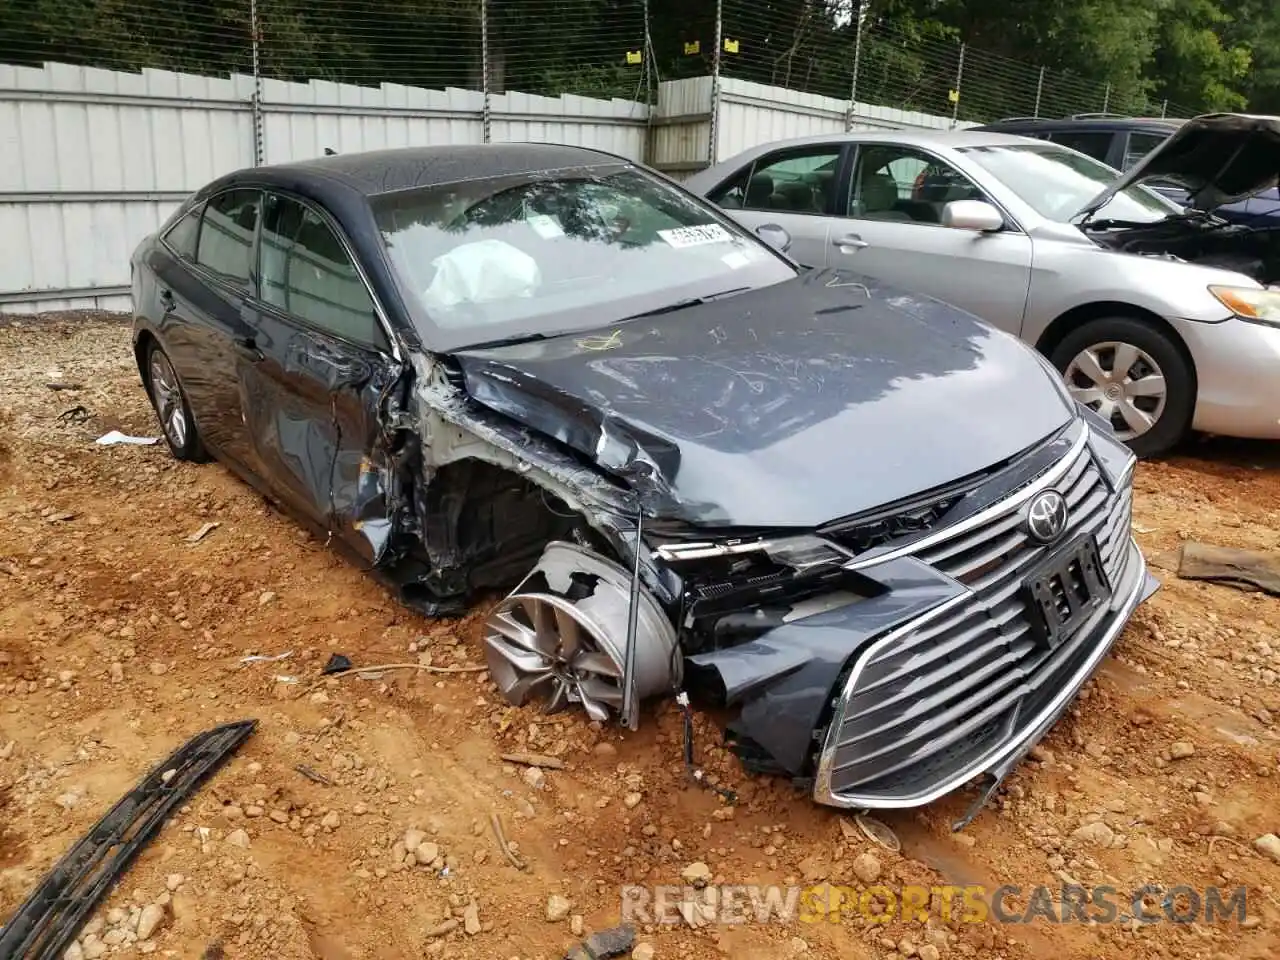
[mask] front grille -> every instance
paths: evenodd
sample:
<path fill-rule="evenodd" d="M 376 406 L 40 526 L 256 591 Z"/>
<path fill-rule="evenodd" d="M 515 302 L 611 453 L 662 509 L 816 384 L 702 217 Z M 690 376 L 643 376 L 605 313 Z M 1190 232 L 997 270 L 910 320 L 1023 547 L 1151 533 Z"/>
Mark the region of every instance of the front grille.
<path fill-rule="evenodd" d="M 1011 723 L 1026 723 L 1058 694 L 1095 648 L 1095 639 L 1110 619 L 1110 609 L 1098 610 L 1086 624 L 1051 650 L 1035 642 L 1021 592 L 1023 581 L 1050 549 L 1032 542 L 1023 531 L 1023 503 L 989 517 L 981 526 L 930 540 L 915 556 L 968 587 L 969 593 L 944 615 L 870 653 L 843 705 L 830 759 L 833 792 L 888 798 L 917 793 L 921 783 L 942 781 L 974 764 L 1011 733 Z M 1131 572 L 1125 569 L 1131 512 L 1131 489 L 1112 493 L 1085 444 L 1052 487 L 1065 495 L 1070 511 L 1069 529 L 1057 543 L 1091 532 L 1096 537 L 1103 568 L 1114 591 L 1130 581 Z M 1031 486 L 1049 488 L 1042 479 Z"/>

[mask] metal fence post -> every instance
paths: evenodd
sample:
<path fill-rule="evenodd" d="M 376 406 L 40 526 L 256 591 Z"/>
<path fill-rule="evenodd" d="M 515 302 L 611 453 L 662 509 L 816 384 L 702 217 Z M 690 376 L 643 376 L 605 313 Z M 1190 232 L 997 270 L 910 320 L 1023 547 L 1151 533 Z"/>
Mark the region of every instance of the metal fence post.
<path fill-rule="evenodd" d="M 480 0 L 482 59 L 482 88 L 483 94 L 482 117 L 482 141 L 487 144 L 491 142 L 491 102 L 490 59 L 488 25 L 488 0 Z"/>
<path fill-rule="evenodd" d="M 723 0 L 717 0 L 716 4 L 714 34 L 715 47 L 713 56 L 711 86 L 711 98 L 709 126 L 708 165 L 714 165 L 717 161 L 717 145 L 720 103 L 720 83 L 723 37 Z"/>
<path fill-rule="evenodd" d="M 1034 118 L 1039 118 L 1041 103 L 1043 86 L 1046 69 L 1043 65 L 1039 71 L 1033 114 Z"/>
<path fill-rule="evenodd" d="M 1108 112 L 1111 92 L 1111 84 L 1108 82 L 1105 87 L 1104 98 L 1102 110 L 1104 114 Z"/>
<path fill-rule="evenodd" d="M 260 66 L 260 29 L 257 0 L 250 0 L 251 53 L 252 57 L 253 91 L 251 102 L 254 165 L 258 166 L 264 164 L 265 154 L 262 106 L 262 80 Z"/>
<path fill-rule="evenodd" d="M 1168 100 L 1166 99 L 1162 101 L 1161 111 L 1160 115 L 1162 119 L 1166 118 L 1167 111 L 1168 105 Z"/>
<path fill-rule="evenodd" d="M 870 0 L 859 0 L 856 16 L 857 16 L 853 68 L 849 98 L 850 102 L 846 117 L 846 132 L 851 131 L 854 127 L 857 105 L 857 93 L 863 37 L 863 26 Z"/>
<path fill-rule="evenodd" d="M 955 81 L 955 95 L 953 103 L 951 123 L 952 129 L 958 124 L 958 114 L 964 65 L 966 50 L 966 44 L 961 43 L 957 71 Z"/>

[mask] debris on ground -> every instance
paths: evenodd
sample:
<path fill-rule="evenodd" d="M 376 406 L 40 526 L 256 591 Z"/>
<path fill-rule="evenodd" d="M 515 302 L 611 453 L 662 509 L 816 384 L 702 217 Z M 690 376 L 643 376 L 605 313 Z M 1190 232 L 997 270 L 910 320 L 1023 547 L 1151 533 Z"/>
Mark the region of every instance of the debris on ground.
<path fill-rule="evenodd" d="M 321 672 L 323 676 L 327 676 L 344 673 L 352 668 L 352 661 L 346 656 L 339 653 L 333 653 L 324 666 Z"/>
<path fill-rule="evenodd" d="M 219 522 L 206 522 L 196 531 L 185 538 L 186 542 L 194 544 L 199 542 L 220 526 Z"/>
<path fill-rule="evenodd" d="M 1249 591 L 1262 591 L 1280 597 L 1280 551 L 1265 551 L 1216 546 L 1189 541 L 1181 545 L 1177 574 L 1181 579 L 1213 581 Z"/>
<path fill-rule="evenodd" d="M 569 950 L 564 956 L 564 960 L 605 960 L 631 953 L 633 958 L 638 955 L 634 952 L 636 931 L 631 924 L 624 923 L 616 927 L 592 933 L 580 944 Z M 650 946 L 646 955 L 651 960 L 654 952 Z"/>
<path fill-rule="evenodd" d="M 99 445 L 153 445 L 159 442 L 159 437 L 144 437 L 127 435 L 117 430 L 112 430 L 97 438 L 95 443 Z M 81 407 L 75 409 L 79 411 L 84 411 L 87 419 L 87 412 Z"/>

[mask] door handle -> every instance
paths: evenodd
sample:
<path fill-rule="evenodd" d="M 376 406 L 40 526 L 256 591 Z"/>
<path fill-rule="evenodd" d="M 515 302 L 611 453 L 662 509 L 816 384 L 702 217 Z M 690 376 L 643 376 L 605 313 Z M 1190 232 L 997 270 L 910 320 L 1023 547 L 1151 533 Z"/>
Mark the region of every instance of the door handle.
<path fill-rule="evenodd" d="M 251 362 L 259 362 L 264 359 L 264 355 L 261 350 L 257 347 L 254 337 L 239 337 L 233 339 L 233 343 L 236 350 L 239 354 Z"/>
<path fill-rule="evenodd" d="M 850 247 L 856 249 L 866 248 L 869 244 L 856 234 L 847 234 L 833 240 L 833 245 L 842 248 Z"/>
<path fill-rule="evenodd" d="M 173 294 L 169 289 L 161 289 L 159 292 L 159 301 L 164 310 L 167 312 L 173 311 L 176 307 L 176 299 Z"/>

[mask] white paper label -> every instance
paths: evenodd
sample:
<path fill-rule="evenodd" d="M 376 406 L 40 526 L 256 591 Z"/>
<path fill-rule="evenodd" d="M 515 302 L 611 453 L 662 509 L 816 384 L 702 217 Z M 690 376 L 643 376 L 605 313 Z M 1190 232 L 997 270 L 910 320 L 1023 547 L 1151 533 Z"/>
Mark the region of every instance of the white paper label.
<path fill-rule="evenodd" d="M 740 269 L 746 266 L 751 262 L 751 258 L 745 253 L 740 251 L 733 251 L 721 257 L 721 261 L 727 266 L 735 270 Z"/>
<path fill-rule="evenodd" d="M 658 235 L 673 248 L 684 248 L 708 244 L 730 242 L 732 238 L 728 231 L 718 224 L 706 224 L 702 225 L 681 227 L 658 231 Z"/>
<path fill-rule="evenodd" d="M 527 216 L 526 222 L 544 239 L 551 239 L 564 236 L 564 231 L 556 219 L 548 215 L 535 215 Z"/>

